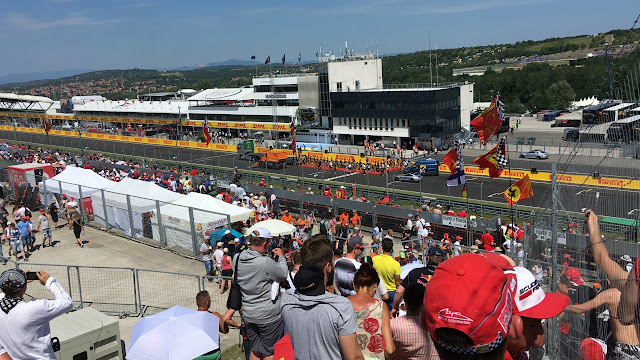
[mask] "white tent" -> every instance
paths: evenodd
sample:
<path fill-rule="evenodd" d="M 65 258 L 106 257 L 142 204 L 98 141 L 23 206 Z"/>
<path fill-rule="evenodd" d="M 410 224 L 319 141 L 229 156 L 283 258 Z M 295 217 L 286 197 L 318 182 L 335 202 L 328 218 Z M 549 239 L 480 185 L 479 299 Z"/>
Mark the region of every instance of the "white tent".
<path fill-rule="evenodd" d="M 197 193 L 191 193 L 174 202 L 160 207 L 160 217 L 162 221 L 162 226 L 166 237 L 167 245 L 172 246 L 177 246 L 185 249 L 192 250 L 193 248 L 191 233 L 190 213 L 189 208 L 193 209 L 194 228 L 198 234 L 202 234 L 208 230 L 213 230 L 227 225 L 227 215 L 231 217 L 231 222 L 246 221 L 252 214 L 252 210 L 233 205 L 217 199 L 209 195 Z M 151 218 L 153 236 L 155 241 L 160 241 L 160 231 L 158 221 L 158 217 Z M 201 235 L 196 241 L 200 241 Z"/>
<path fill-rule="evenodd" d="M 40 183 L 39 186 L 44 195 L 42 197 L 43 204 L 47 205 L 54 195 L 52 194 L 65 194 L 69 197 L 80 198 L 80 193 L 79 186 L 81 189 L 82 197 L 90 197 L 101 190 L 112 186 L 116 183 L 104 178 L 90 170 L 71 166 L 67 166 L 61 173 Z"/>
<path fill-rule="evenodd" d="M 131 237 L 131 222 L 129 216 L 129 206 L 130 204 L 134 230 L 133 235 L 140 238 L 143 234 L 143 214 L 157 211 L 157 206 L 156 201 L 158 201 L 160 206 L 173 202 L 185 196 L 181 194 L 164 189 L 152 182 L 124 178 L 122 181 L 116 183 L 104 191 L 104 203 L 101 194 L 96 194 L 92 197 L 95 217 L 95 221 L 103 225 L 106 224 L 103 204 L 106 204 L 106 219 L 111 226 L 123 230 Z M 129 203 L 127 200 L 127 195 L 129 195 Z"/>

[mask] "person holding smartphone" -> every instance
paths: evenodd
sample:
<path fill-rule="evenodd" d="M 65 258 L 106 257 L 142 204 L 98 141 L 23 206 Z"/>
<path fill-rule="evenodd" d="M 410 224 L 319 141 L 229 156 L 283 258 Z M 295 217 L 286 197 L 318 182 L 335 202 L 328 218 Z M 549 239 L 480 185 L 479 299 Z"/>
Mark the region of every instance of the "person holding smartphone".
<path fill-rule="evenodd" d="M 56 359 L 51 343 L 51 337 L 49 325 L 50 320 L 69 311 L 73 308 L 73 301 L 58 281 L 43 271 L 25 273 L 19 269 L 9 269 L 0 274 L 0 288 L 3 292 L 0 296 L 0 342 L 10 357 L 16 359 Z M 23 298 L 27 288 L 27 284 L 32 281 L 37 281 L 52 293 L 53 300 L 36 299 L 26 302 Z"/>

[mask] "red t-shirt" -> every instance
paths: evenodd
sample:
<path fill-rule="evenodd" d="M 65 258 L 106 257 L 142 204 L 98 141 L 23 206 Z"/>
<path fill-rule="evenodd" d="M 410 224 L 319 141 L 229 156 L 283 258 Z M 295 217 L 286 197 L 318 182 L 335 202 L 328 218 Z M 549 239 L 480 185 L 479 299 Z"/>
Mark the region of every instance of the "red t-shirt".
<path fill-rule="evenodd" d="M 487 233 L 486 233 L 482 235 L 480 240 L 481 240 L 483 244 L 484 250 L 491 251 L 495 250 L 494 249 L 494 245 L 493 247 L 492 243 L 494 240 L 493 236 Z"/>
<path fill-rule="evenodd" d="M 460 217 L 466 218 L 467 216 L 467 214 L 465 210 L 462 210 L 458 212 L 457 216 Z"/>

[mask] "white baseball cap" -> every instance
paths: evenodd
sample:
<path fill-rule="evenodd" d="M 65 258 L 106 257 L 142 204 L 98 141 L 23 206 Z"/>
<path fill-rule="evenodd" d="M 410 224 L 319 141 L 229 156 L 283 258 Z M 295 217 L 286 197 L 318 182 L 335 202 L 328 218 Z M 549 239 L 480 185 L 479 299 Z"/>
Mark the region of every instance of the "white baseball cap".
<path fill-rule="evenodd" d="M 225 235 L 228 234 L 232 233 L 231 232 L 231 231 L 227 229 L 225 232 Z"/>
<path fill-rule="evenodd" d="M 271 234 L 269 230 L 263 227 L 258 227 L 251 232 L 251 235 L 261 238 L 270 239 L 272 238 Z"/>
<path fill-rule="evenodd" d="M 531 272 L 525 268 L 516 266 L 512 268 L 516 271 L 517 287 L 514 303 L 515 303 L 514 313 L 521 316 L 536 319 L 546 319 L 554 317 L 561 313 L 569 303 L 569 297 L 559 293 L 545 293 Z"/>

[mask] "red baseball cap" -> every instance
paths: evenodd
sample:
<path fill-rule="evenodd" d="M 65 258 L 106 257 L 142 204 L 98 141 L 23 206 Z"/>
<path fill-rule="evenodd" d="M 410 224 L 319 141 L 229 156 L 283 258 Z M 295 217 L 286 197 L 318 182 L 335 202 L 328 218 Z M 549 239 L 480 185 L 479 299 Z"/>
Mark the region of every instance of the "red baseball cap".
<path fill-rule="evenodd" d="M 565 273 L 565 275 L 570 283 L 576 286 L 584 285 L 585 283 L 581 275 L 580 271 L 576 268 L 569 268 Z"/>
<path fill-rule="evenodd" d="M 517 280 L 517 291 L 515 295 L 515 302 L 514 314 L 535 319 L 547 319 L 556 316 L 562 312 L 569 303 L 569 297 L 559 293 L 545 293 L 531 272 L 525 268 L 516 266 L 514 268 Z"/>
<path fill-rule="evenodd" d="M 508 261 L 498 256 L 484 256 L 476 254 L 463 254 L 447 260 L 439 264 L 427 286 L 423 304 L 425 310 L 423 314 L 424 325 L 434 341 L 449 351 L 461 354 L 478 354 L 490 352 L 495 349 L 506 339 L 513 310 L 513 301 L 516 285 L 514 271 Z M 436 330 L 442 328 L 449 328 L 463 332 L 473 340 L 474 346 L 470 348 L 453 346 L 437 339 Z"/>
<path fill-rule="evenodd" d="M 580 359 L 589 360 L 605 360 L 607 353 L 607 345 L 601 340 L 593 338 L 587 338 L 582 341 L 580 349 Z"/>

